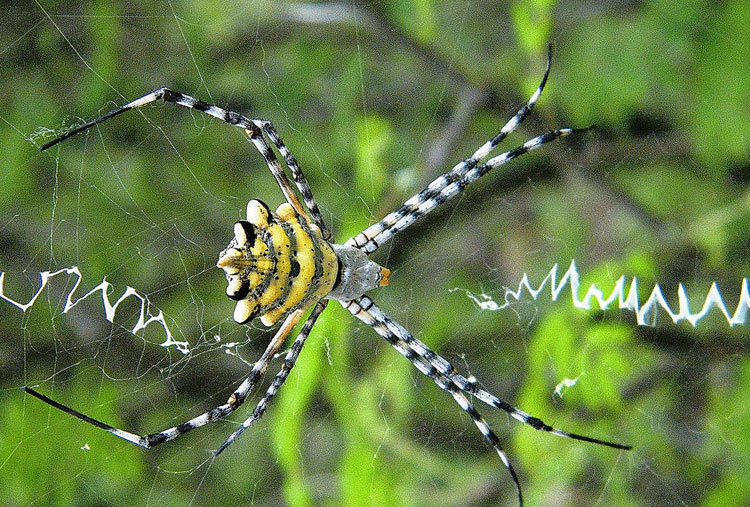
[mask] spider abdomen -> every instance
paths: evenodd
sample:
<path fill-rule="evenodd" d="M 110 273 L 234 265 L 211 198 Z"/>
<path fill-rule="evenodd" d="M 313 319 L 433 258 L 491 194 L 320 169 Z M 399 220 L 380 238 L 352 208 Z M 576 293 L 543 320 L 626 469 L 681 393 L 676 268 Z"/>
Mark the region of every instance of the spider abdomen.
<path fill-rule="evenodd" d="M 298 309 L 308 307 L 329 293 L 335 284 L 338 272 L 338 260 L 330 244 L 324 240 L 318 227 L 301 219 L 289 203 L 282 203 L 273 214 L 262 201 L 252 200 L 247 204 L 247 221 L 238 221 L 234 227 L 234 237 L 219 257 L 217 266 L 224 269 L 228 282 L 227 296 L 238 301 L 234 313 L 234 320 L 240 323 L 247 323 L 260 314 L 262 323 L 271 327 L 283 316 Z"/>

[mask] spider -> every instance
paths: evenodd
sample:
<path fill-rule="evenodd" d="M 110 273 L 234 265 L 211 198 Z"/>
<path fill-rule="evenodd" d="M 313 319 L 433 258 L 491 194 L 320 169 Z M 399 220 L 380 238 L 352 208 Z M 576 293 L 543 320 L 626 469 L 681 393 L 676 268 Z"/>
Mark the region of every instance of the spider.
<path fill-rule="evenodd" d="M 381 220 L 342 244 L 333 243 L 308 183 L 296 160 L 269 121 L 252 119 L 166 88 L 158 89 L 75 128 L 40 146 L 42 151 L 115 116 L 160 100 L 196 110 L 243 129 L 263 157 L 286 199 L 274 213 L 260 200 L 250 200 L 247 206 L 246 219 L 234 223 L 234 236 L 219 256 L 217 266 L 223 269 L 227 280 L 227 295 L 237 301 L 233 317 L 240 325 L 249 322 L 259 315 L 262 323 L 270 327 L 283 318 L 282 324 L 248 375 L 225 403 L 174 427 L 142 436 L 103 423 L 55 401 L 28 386 L 24 387 L 25 392 L 52 406 L 138 446 L 148 449 L 231 414 L 244 403 L 295 326 L 307 311 L 312 310 L 285 356 L 280 370 L 250 415 L 213 454 L 218 455 L 264 414 L 268 405 L 289 375 L 316 321 L 331 299 L 337 300 L 354 316 L 372 328 L 385 339 L 418 370 L 450 395 L 469 416 L 506 467 L 516 488 L 519 505 L 523 505 L 523 494 L 517 473 L 500 445 L 499 439 L 469 399 L 474 398 L 532 427 L 558 436 L 625 450 L 633 447 L 560 430 L 498 398 L 481 387 L 476 380 L 464 376 L 447 360 L 435 352 L 380 309 L 366 293 L 389 282 L 389 271 L 367 257 L 396 234 L 462 191 L 468 185 L 493 169 L 549 142 L 587 129 L 562 128 L 548 131 L 511 150 L 482 162 L 498 144 L 528 116 L 543 91 L 551 66 L 551 44 L 548 48 L 546 69 L 538 87 L 525 105 L 505 124 L 497 135 Z M 305 206 L 301 202 L 267 139 L 274 145 L 283 158 Z"/>

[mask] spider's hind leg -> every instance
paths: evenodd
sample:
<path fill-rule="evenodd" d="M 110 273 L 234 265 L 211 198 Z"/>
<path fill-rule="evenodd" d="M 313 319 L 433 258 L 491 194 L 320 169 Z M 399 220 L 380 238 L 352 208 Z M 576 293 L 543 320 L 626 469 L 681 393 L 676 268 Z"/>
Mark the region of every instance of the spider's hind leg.
<path fill-rule="evenodd" d="M 230 445 L 247 429 L 259 419 L 261 418 L 269 404 L 287 378 L 292 369 L 295 365 L 302 348 L 312 329 L 318 317 L 326 307 L 328 301 L 320 301 L 315 307 L 284 357 L 281 370 L 277 374 L 263 397 L 257 404 L 252 413 L 226 440 L 214 453 L 216 455 L 220 454 Z"/>

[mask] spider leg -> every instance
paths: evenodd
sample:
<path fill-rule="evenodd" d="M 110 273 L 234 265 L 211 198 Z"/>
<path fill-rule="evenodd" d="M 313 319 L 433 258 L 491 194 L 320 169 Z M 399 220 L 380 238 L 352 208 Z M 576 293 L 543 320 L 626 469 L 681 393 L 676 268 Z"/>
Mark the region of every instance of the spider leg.
<path fill-rule="evenodd" d="M 315 224 L 321 229 L 324 239 L 330 241 L 332 234 L 325 224 L 318 206 L 314 199 L 311 188 L 296 159 L 285 145 L 270 121 L 262 122 L 261 127 L 268 137 L 277 148 L 291 171 L 293 179 Z"/>
<path fill-rule="evenodd" d="M 434 368 L 425 358 L 418 355 L 402 340 L 392 332 L 385 321 L 376 317 L 378 313 L 383 314 L 370 298 L 365 296 L 341 304 L 353 315 L 366 324 L 370 326 L 412 363 L 414 367 L 426 376 L 430 378 L 442 389 L 450 394 L 456 402 L 469 416 L 490 445 L 497 453 L 510 474 L 517 490 L 519 505 L 523 505 L 523 500 L 520 483 L 516 472 L 500 444 L 499 439 L 488 424 L 467 398 L 459 387 L 447 377 Z M 376 308 L 376 312 L 371 311 Z"/>
<path fill-rule="evenodd" d="M 297 213 L 305 218 L 308 222 L 312 222 L 309 216 L 299 200 L 290 182 L 272 149 L 265 139 L 262 134 L 263 125 L 270 122 L 258 120 L 252 120 L 255 128 L 245 130 L 248 136 L 265 160 L 269 169 L 275 178 L 286 199 L 294 208 Z"/>
<path fill-rule="evenodd" d="M 297 310 L 288 316 L 271 341 L 266 350 L 254 365 L 249 375 L 233 393 L 225 404 L 220 405 L 182 424 L 154 433 L 141 436 L 112 426 L 92 418 L 47 397 L 27 386 L 23 387 L 25 392 L 56 408 L 138 446 L 148 449 L 160 444 L 174 439 L 194 429 L 223 418 L 232 413 L 244 403 L 248 394 L 258 382 L 265 372 L 270 361 L 288 336 L 302 315 L 302 310 Z"/>
<path fill-rule="evenodd" d="M 346 241 L 346 245 L 359 248 L 368 254 L 374 252 L 378 247 L 446 201 L 457 195 L 469 185 L 491 170 L 512 160 L 547 143 L 572 134 L 586 131 L 591 128 L 575 129 L 564 128 L 547 131 L 543 134 L 531 139 L 514 149 L 497 156 L 480 165 L 475 165 L 457 179 L 445 178 L 439 189 L 427 199 L 422 199 L 419 194 L 413 197 L 413 205 L 408 207 L 406 214 L 395 217 L 395 221 L 382 228 L 378 228 L 378 223 Z M 369 234 L 370 229 L 377 231 L 373 236 Z M 444 179 L 442 175 L 435 182 Z"/>
<path fill-rule="evenodd" d="M 465 174 L 472 169 L 512 132 L 529 114 L 538 100 L 546 84 L 551 66 L 552 46 L 548 43 L 548 54 L 546 70 L 538 87 L 524 106 L 505 124 L 497 135 L 477 149 L 472 156 L 459 163 L 449 171 L 443 174 L 430 183 L 425 189 L 411 197 L 397 210 L 389 214 L 377 223 L 372 225 L 345 243 L 360 248 L 370 254 L 394 234 L 405 227 L 397 228 L 389 235 L 384 234 L 393 229 L 404 218 L 414 213 L 426 202 L 432 200 L 452 184 L 462 179 Z"/>
<path fill-rule="evenodd" d="M 41 146 L 39 151 L 44 151 L 69 138 L 85 131 L 94 126 L 123 113 L 149 104 L 160 100 L 173 103 L 190 109 L 194 109 L 241 128 L 255 130 L 256 128 L 252 121 L 240 114 L 222 109 L 181 93 L 162 87 L 132 101 L 124 105 L 69 130 Z"/>
<path fill-rule="evenodd" d="M 68 131 L 41 146 L 39 150 L 44 151 L 69 138 L 109 119 L 126 112 L 160 100 L 198 111 L 245 130 L 248 136 L 265 160 L 288 202 L 293 206 L 299 214 L 311 220 L 300 202 L 290 182 L 270 146 L 263 136 L 263 131 L 267 134 L 287 162 L 299 189 L 314 218 L 316 224 L 331 237 L 323 222 L 319 210 L 315 204 L 310 188 L 295 159 L 283 143 L 270 122 L 262 120 L 250 119 L 239 113 L 209 104 L 185 94 L 162 87 Z"/>
<path fill-rule="evenodd" d="M 292 369 L 296 363 L 300 352 L 314 325 L 318 317 L 326 307 L 328 302 L 324 300 L 318 303 L 310 315 L 284 358 L 281 370 L 279 371 L 263 397 L 257 404 L 252 413 L 242 424 L 237 430 L 233 432 L 221 446 L 215 451 L 215 455 L 219 455 L 222 452 L 230 445 L 247 429 L 256 421 L 262 417 L 268 405 L 287 378 Z"/>
<path fill-rule="evenodd" d="M 529 414 L 513 406 L 478 386 L 477 381 L 471 381 L 459 373 L 455 367 L 447 360 L 432 350 L 420 340 L 407 331 L 404 327 L 387 315 L 373 302 L 368 311 L 373 320 L 384 325 L 386 330 L 375 329 L 380 334 L 403 354 L 401 349 L 395 345 L 402 343 L 417 356 L 432 366 L 436 373 L 445 376 L 460 390 L 475 397 L 487 405 L 504 411 L 517 420 L 536 429 L 548 432 L 561 437 L 589 442 L 618 449 L 631 450 L 632 446 L 602 440 L 557 429 L 545 423 L 540 419 Z M 365 296 L 359 299 L 369 298 Z"/>

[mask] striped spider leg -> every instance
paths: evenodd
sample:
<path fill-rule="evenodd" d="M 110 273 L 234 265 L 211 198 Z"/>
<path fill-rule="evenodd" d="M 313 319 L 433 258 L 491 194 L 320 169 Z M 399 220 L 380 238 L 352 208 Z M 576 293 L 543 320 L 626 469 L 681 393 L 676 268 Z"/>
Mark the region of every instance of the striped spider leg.
<path fill-rule="evenodd" d="M 429 184 L 425 189 L 411 197 L 399 208 L 346 242 L 347 245 L 355 246 L 370 254 L 398 232 L 404 229 L 442 203 L 461 192 L 468 184 L 474 181 L 493 168 L 509 161 L 548 142 L 573 133 L 574 129 L 552 130 L 525 143 L 516 149 L 494 158 L 478 168 L 479 162 L 483 159 L 511 133 L 515 130 L 530 113 L 538 100 L 546 84 L 551 67 L 552 45 L 548 44 L 547 63 L 541 82 L 526 104 L 502 127 L 499 133 L 481 146 L 468 158 L 455 165 L 451 170 L 441 175 Z"/>
<path fill-rule="evenodd" d="M 610 442 L 557 429 L 545 423 L 541 420 L 511 405 L 479 387 L 476 381 L 470 380 L 460 374 L 452 364 L 416 338 L 401 325 L 386 314 L 366 295 L 343 304 L 346 308 L 357 318 L 371 327 L 400 353 L 410 361 L 417 370 L 432 380 L 442 389 L 449 393 L 459 405 L 469 416 L 491 446 L 497 453 L 508 470 L 516 487 L 519 505 L 523 505 L 523 497 L 518 476 L 502 447 L 497 436 L 482 416 L 464 395 L 471 395 L 489 406 L 505 411 L 512 417 L 539 430 L 546 431 L 561 437 L 589 442 L 618 449 L 629 450 L 632 446 Z"/>
<path fill-rule="evenodd" d="M 230 445 L 248 428 L 263 415 L 270 402 L 275 395 L 286 380 L 289 374 L 296 363 L 302 348 L 310 332 L 318 317 L 326 307 L 328 302 L 324 300 L 317 303 L 315 307 L 284 357 L 282 367 L 275 377 L 271 384 L 250 415 L 241 425 L 238 429 L 234 431 L 216 451 L 215 455 L 219 454 Z"/>
<path fill-rule="evenodd" d="M 265 372 L 270 361 L 301 316 L 301 312 L 295 312 L 285 321 L 269 344 L 266 350 L 252 368 L 251 372 L 233 393 L 227 402 L 185 422 L 158 432 L 141 436 L 125 430 L 120 429 L 90 417 L 51 399 L 28 386 L 24 386 L 24 391 L 50 405 L 136 445 L 148 449 L 160 444 L 174 439 L 194 429 L 226 417 L 242 405 L 250 392 Z"/>
<path fill-rule="evenodd" d="M 330 232 L 324 223 L 317 205 L 314 200 L 311 189 L 295 158 L 284 144 L 272 124 L 268 121 L 248 118 L 239 113 L 215 106 L 181 93 L 162 87 L 94 119 L 68 130 L 61 135 L 42 145 L 39 151 L 44 151 L 69 138 L 105 121 L 128 111 L 136 109 L 160 100 L 198 111 L 245 130 L 249 138 L 264 158 L 270 170 L 280 187 L 285 197 L 298 213 L 309 220 L 273 151 L 261 134 L 265 132 L 284 158 L 291 172 L 298 189 L 302 195 L 316 225 L 323 231 L 326 238 L 330 238 Z"/>

